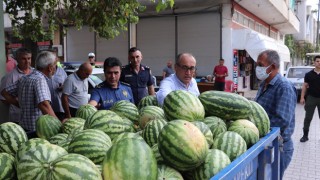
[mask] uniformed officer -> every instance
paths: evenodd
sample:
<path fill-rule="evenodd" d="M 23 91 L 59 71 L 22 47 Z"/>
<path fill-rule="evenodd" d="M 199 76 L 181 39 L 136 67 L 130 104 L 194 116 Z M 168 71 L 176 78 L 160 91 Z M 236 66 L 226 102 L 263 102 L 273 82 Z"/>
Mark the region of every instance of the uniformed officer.
<path fill-rule="evenodd" d="M 127 100 L 133 103 L 134 103 L 134 101 L 131 89 L 129 84 L 123 82 L 119 82 L 120 77 L 121 73 L 121 68 L 122 64 L 121 63 L 117 58 L 113 57 L 108 57 L 104 62 L 104 69 L 105 81 L 101 83 L 94 88 L 91 94 L 91 95 L 89 103 L 90 104 L 96 107 L 100 110 L 101 109 L 107 110 L 111 108 L 114 103 L 121 100 Z"/>
<path fill-rule="evenodd" d="M 132 47 L 129 51 L 128 57 L 129 61 L 129 65 L 124 66 L 122 67 L 122 71 L 120 79 L 120 81 L 125 82 L 131 85 L 131 89 L 133 93 L 135 104 L 138 104 L 142 98 L 148 95 L 153 95 L 155 94 L 154 87 L 154 81 L 151 72 L 150 68 L 141 64 L 142 59 L 142 55 L 141 51 L 137 48 L 136 47 Z"/>

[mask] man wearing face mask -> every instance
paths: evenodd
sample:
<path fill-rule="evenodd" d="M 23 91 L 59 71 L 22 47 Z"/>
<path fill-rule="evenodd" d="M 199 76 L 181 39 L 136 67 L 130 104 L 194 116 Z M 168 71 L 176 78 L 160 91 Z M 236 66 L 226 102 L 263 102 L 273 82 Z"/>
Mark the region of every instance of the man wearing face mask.
<path fill-rule="evenodd" d="M 50 104 L 51 100 L 51 96 L 49 88 L 47 82 L 48 78 L 52 77 L 56 70 L 56 56 L 52 52 L 44 51 L 39 53 L 36 59 L 36 69 L 30 74 L 22 77 L 14 83 L 8 86 L 3 90 L 2 90 L 1 94 L 9 103 L 21 108 L 21 113 L 20 124 L 24 129 L 30 138 L 36 137 L 35 129 L 35 123 L 37 118 L 42 115 L 48 114 L 56 118 L 56 116 Z M 18 96 L 19 100 L 16 98 Z"/>
<path fill-rule="evenodd" d="M 259 54 L 257 61 L 256 74 L 257 78 L 262 81 L 259 87 L 255 100 L 258 103 L 263 107 L 269 116 L 270 122 L 271 127 L 280 127 L 280 132 L 281 138 L 280 142 L 283 141 L 283 145 L 281 142 L 280 144 L 281 148 L 280 153 L 280 178 L 282 179 L 285 170 L 288 166 L 292 158 L 294 148 L 293 147 L 293 143 L 291 137 L 293 133 L 295 125 L 295 110 L 297 99 L 297 95 L 296 90 L 292 84 L 279 74 L 279 64 L 280 60 L 279 56 L 277 52 L 273 50 L 266 50 Z"/>

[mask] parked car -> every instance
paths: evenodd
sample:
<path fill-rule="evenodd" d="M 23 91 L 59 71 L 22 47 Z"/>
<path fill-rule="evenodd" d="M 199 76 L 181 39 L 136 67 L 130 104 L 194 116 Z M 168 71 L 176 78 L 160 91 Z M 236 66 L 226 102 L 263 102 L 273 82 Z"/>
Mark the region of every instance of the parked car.
<path fill-rule="evenodd" d="M 293 83 L 298 93 L 298 100 L 300 99 L 301 91 L 302 87 L 304 83 L 304 80 L 305 74 L 315 68 L 312 66 L 296 66 L 294 67 L 289 67 L 286 72 L 285 76 L 289 81 Z"/>

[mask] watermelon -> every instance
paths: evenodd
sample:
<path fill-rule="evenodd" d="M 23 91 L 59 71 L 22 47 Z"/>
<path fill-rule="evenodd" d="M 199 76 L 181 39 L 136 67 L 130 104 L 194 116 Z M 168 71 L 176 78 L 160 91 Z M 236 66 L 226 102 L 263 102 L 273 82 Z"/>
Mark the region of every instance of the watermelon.
<path fill-rule="evenodd" d="M 68 135 L 69 134 L 63 133 L 58 133 L 58 134 L 48 139 L 49 142 L 53 144 L 56 144 L 57 145 L 63 141 L 65 141 L 67 139 Z"/>
<path fill-rule="evenodd" d="M 207 117 L 202 121 L 210 128 L 210 129 L 212 133 L 213 137 L 213 139 L 220 134 L 227 131 L 227 126 L 225 122 L 220 118 L 215 116 L 209 116 Z"/>
<path fill-rule="evenodd" d="M 212 148 L 221 150 L 226 154 L 227 154 L 231 161 L 232 161 L 242 154 L 247 150 L 247 146 L 245 141 L 238 133 L 230 131 L 226 131 L 226 132 L 219 134 L 214 140 Z"/>
<path fill-rule="evenodd" d="M 42 144 L 50 144 L 47 140 L 39 138 L 34 138 L 32 139 L 31 139 L 27 141 L 22 144 L 21 145 L 16 154 L 15 159 L 17 163 L 18 163 L 21 157 L 28 151 L 35 148 L 36 147 Z"/>
<path fill-rule="evenodd" d="M 53 136 L 57 134 L 62 131 L 61 130 L 62 124 L 60 120 L 52 116 L 47 114 L 48 115 L 41 115 L 36 121 L 36 132 L 37 136 L 44 139 L 48 139 Z"/>
<path fill-rule="evenodd" d="M 205 113 L 204 107 L 198 98 L 198 97 L 189 92 L 182 90 L 177 90 L 171 92 L 165 97 L 163 105 L 163 109 L 167 120 L 169 121 L 177 119 L 183 119 L 189 121 L 194 121 L 204 119 Z"/>
<path fill-rule="evenodd" d="M 270 131 L 270 121 L 268 115 L 264 109 L 261 105 L 254 101 L 249 101 L 251 105 L 252 109 L 251 110 L 251 115 L 249 116 L 249 120 L 253 122 L 255 124 L 259 131 L 259 136 L 262 137 L 269 133 Z"/>
<path fill-rule="evenodd" d="M 240 95 L 232 93 L 221 91 L 217 91 L 211 90 L 213 91 L 206 91 L 200 94 L 199 98 L 205 108 L 206 116 L 216 116 L 224 120 L 228 120 L 247 119 L 249 114 L 250 114 L 251 109 L 251 105 L 249 101 L 247 99 Z"/>
<path fill-rule="evenodd" d="M 74 118 L 69 118 L 67 121 L 62 124 L 62 132 L 68 134 L 74 129 L 81 129 L 82 131 L 85 121 L 85 119 L 73 117 Z"/>
<path fill-rule="evenodd" d="M 168 180 L 172 179 L 177 180 L 183 180 L 183 178 L 181 174 L 176 170 L 168 166 L 163 164 L 159 164 L 158 167 L 158 180 L 165 180 L 169 179 Z"/>
<path fill-rule="evenodd" d="M 70 143 L 68 148 L 68 152 L 71 153 L 75 153 L 83 155 L 87 157 L 93 162 L 96 164 L 101 164 L 107 151 L 112 145 L 112 143 L 110 137 L 102 131 L 97 129 L 86 129 L 74 136 L 74 137 Z"/>
<path fill-rule="evenodd" d="M 146 96 L 140 100 L 139 105 L 138 103 L 138 108 L 139 110 L 143 108 L 143 107 L 150 106 L 159 106 L 159 104 L 158 104 L 156 96 L 152 95 L 147 95 L 149 96 Z"/>
<path fill-rule="evenodd" d="M 159 151 L 158 144 L 154 144 L 151 148 L 154 154 L 157 161 L 157 163 L 164 163 L 164 161 Z"/>
<path fill-rule="evenodd" d="M 202 133 L 196 126 L 189 122 L 185 120 L 174 120 L 167 123 L 162 129 L 159 135 L 158 140 L 158 145 L 159 151 L 162 157 L 168 165 L 180 171 L 187 171 L 197 167 L 203 163 L 206 156 L 208 152 L 208 144 L 205 137 Z"/>
<path fill-rule="evenodd" d="M 255 144 L 255 143 L 259 141 L 259 131 L 257 127 L 250 121 L 245 119 L 242 119 L 231 122 L 231 123 L 228 129 L 228 131 L 232 131 L 237 133 L 246 141 L 247 147 L 248 148 Z"/>
<path fill-rule="evenodd" d="M 14 156 L 21 145 L 22 144 L 28 140 L 28 138 L 25 132 L 22 127 L 14 123 L 10 122 L 7 122 L 0 125 L 0 152 L 5 152 Z"/>
<path fill-rule="evenodd" d="M 130 180 L 144 180 L 157 179 L 157 163 L 153 153 L 150 147 L 142 140 L 134 138 L 127 138 L 121 140 L 112 146 L 108 151 L 103 162 L 103 178 L 107 180 L 117 180 L 121 179 Z"/>
<path fill-rule="evenodd" d="M 163 109 L 159 108 L 161 107 L 153 106 L 147 106 L 143 108 L 140 111 L 139 124 L 141 129 L 144 129 L 145 125 L 151 120 L 156 119 L 165 119 L 165 115 Z"/>
<path fill-rule="evenodd" d="M 0 179 L 3 180 L 7 180 L 16 179 L 16 172 L 14 162 L 15 160 L 13 156 L 7 153 L 0 153 Z"/>
<path fill-rule="evenodd" d="M 94 106 L 89 104 L 84 104 L 86 105 L 81 105 L 77 110 L 75 116 L 76 117 L 81 118 L 86 120 L 90 118 L 89 117 L 97 111 L 97 110 Z"/>
<path fill-rule="evenodd" d="M 209 148 L 212 146 L 213 142 L 213 135 L 208 125 L 207 125 L 203 122 L 198 121 L 195 121 L 191 123 L 193 124 L 202 132 L 206 139 L 208 144 Z"/>
<path fill-rule="evenodd" d="M 157 144 L 158 138 L 158 136 L 161 130 L 167 122 L 163 119 L 156 119 L 149 121 L 145 127 L 142 133 L 143 140 L 144 139 L 147 143 L 151 148 L 154 144 Z"/>
<path fill-rule="evenodd" d="M 229 158 L 223 151 L 216 149 L 210 149 L 205 159 L 205 162 L 197 168 L 194 171 L 193 176 L 195 180 L 207 180 L 214 176 L 215 175 L 221 170 L 231 163 Z"/>
<path fill-rule="evenodd" d="M 144 140 L 139 134 L 131 132 L 125 132 L 119 135 L 115 138 L 112 140 L 112 144 L 114 144 L 118 142 L 123 139 L 130 138 L 136 138 L 142 140 Z"/>
<path fill-rule="evenodd" d="M 139 112 L 137 107 L 132 103 L 126 100 L 120 100 L 122 101 L 118 101 L 115 103 L 113 105 L 110 109 L 112 111 L 113 111 L 119 115 L 120 117 L 127 118 L 133 122 L 133 123 L 138 124 L 140 123 L 138 122 L 139 116 Z"/>
<path fill-rule="evenodd" d="M 66 155 L 61 157 L 52 162 L 50 165 L 52 168 L 48 169 L 49 173 L 48 174 L 47 179 L 58 179 L 56 180 L 63 179 L 70 179 L 77 180 L 81 179 L 94 180 L 102 180 L 102 178 L 101 174 L 99 170 L 96 166 L 91 160 L 84 156 L 79 154 L 68 154 Z"/>
<path fill-rule="evenodd" d="M 61 147 L 52 144 L 46 143 L 39 145 L 31 149 L 21 156 L 21 157 L 17 165 L 17 173 L 18 179 L 28 180 L 41 179 L 48 179 L 50 170 L 52 170 L 51 163 L 60 157 L 61 157 L 67 154 L 67 151 Z"/>

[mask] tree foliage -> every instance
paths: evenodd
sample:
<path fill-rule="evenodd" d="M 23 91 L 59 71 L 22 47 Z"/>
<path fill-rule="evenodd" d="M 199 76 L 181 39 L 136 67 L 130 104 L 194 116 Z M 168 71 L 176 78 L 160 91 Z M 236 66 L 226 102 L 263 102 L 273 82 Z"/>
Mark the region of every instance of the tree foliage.
<path fill-rule="evenodd" d="M 61 27 L 75 26 L 79 29 L 84 25 L 90 26 L 91 30 L 96 32 L 98 36 L 109 39 L 119 35 L 120 31 L 127 30 L 128 23 L 138 23 L 138 14 L 144 11 L 145 7 L 137 0 L 4 0 L 6 9 L 5 10 L 9 15 L 12 22 L 13 31 L 15 36 L 21 39 L 28 38 L 34 41 L 48 40 L 53 39 L 53 32 L 60 26 Z M 158 12 L 174 5 L 174 0 L 147 0 L 157 4 L 156 9 Z"/>

